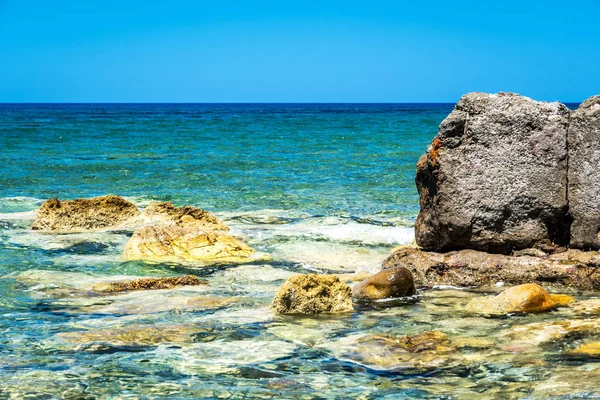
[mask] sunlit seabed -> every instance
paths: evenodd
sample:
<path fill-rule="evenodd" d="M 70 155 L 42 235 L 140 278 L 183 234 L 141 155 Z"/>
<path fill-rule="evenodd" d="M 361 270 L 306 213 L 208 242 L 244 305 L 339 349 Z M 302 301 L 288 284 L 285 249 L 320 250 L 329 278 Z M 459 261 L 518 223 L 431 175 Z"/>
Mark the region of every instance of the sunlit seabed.
<path fill-rule="evenodd" d="M 577 356 L 569 351 L 582 344 L 599 340 L 600 300 L 592 293 L 575 293 L 580 305 L 543 314 L 490 318 L 468 312 L 467 303 L 481 292 L 452 289 L 421 291 L 414 300 L 395 307 L 360 307 L 352 314 L 312 317 L 276 316 L 268 307 L 279 286 L 293 274 L 311 272 L 375 272 L 393 247 L 413 241 L 413 222 L 418 210 L 414 188 L 414 164 L 449 107 L 423 110 L 392 110 L 330 114 L 312 111 L 300 119 L 298 113 L 246 111 L 154 110 L 147 116 L 140 110 L 121 109 L 1 111 L 4 168 L 0 173 L 0 258 L 0 397 L 63 398 L 246 398 L 538 398 L 599 396 L 600 358 Z M 192 204 L 212 210 L 253 247 L 272 256 L 272 262 L 250 265 L 195 268 L 189 265 L 121 261 L 120 255 L 131 231 L 52 234 L 29 231 L 36 212 L 44 198 L 90 196 L 107 193 L 121 194 L 142 208 L 154 200 L 173 200 L 177 205 Z M 201 276 L 207 285 L 99 296 L 91 290 L 99 282 L 186 273 Z M 382 338 L 417 335 L 426 331 L 441 331 L 448 337 L 438 350 L 408 353 Z M 35 117 L 40 119 L 37 128 L 20 126 Z M 568 334 L 562 324 L 570 319 L 577 328 Z M 165 140 L 159 133 L 173 132 L 174 140 Z M 190 140 L 199 131 L 203 140 Z"/>

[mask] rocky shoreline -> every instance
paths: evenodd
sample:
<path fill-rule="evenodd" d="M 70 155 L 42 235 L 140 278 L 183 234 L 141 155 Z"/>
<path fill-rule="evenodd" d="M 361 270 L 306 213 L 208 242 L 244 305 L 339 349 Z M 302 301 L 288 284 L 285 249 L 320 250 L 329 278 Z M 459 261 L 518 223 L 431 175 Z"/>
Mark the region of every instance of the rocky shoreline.
<path fill-rule="evenodd" d="M 483 393 L 490 398 L 521 398 L 524 393 L 538 398 L 594 392 L 600 369 L 594 368 L 600 354 L 599 252 L 591 245 L 579 246 L 576 221 L 550 223 L 548 218 L 569 216 L 577 198 L 543 191 L 568 191 L 575 180 L 561 178 L 574 173 L 573 148 L 563 155 L 549 154 L 562 148 L 551 144 L 573 131 L 576 118 L 579 133 L 596 114 L 595 100 L 586 102 L 582 113 L 565 111 L 560 104 L 546 105 L 514 95 L 470 94 L 440 126 L 440 133 L 419 163 L 420 173 L 430 174 L 426 185 L 417 177 L 422 203 L 415 244 L 394 248 L 378 269 L 342 268 L 321 271 L 278 262 L 282 257 L 260 245 L 263 236 L 250 234 L 200 208 L 157 202 L 140 207 L 118 196 L 71 200 L 52 199 L 42 204 L 33 223 L 24 220 L 15 236 L 28 229 L 36 243 L 55 240 L 64 247 L 57 251 L 50 246 L 21 246 L 35 256 L 49 252 L 57 265 L 20 270 L 3 278 L 18 290 L 26 291 L 42 315 L 64 318 L 65 324 L 35 345 L 64 354 L 70 352 L 98 356 L 123 353 L 129 367 L 134 356 L 145 374 L 151 351 L 156 364 L 187 376 L 238 376 L 249 381 L 261 380 L 276 388 L 290 383 L 280 378 L 284 370 L 308 368 L 316 384 L 326 371 L 352 370 L 352 380 L 365 371 L 384 386 L 425 387 L 441 395 L 458 389 L 471 396 Z M 559 173 L 556 186 L 543 181 L 548 166 Z M 531 164 L 542 151 L 538 171 L 523 171 L 526 158 Z M 89 261 L 91 266 L 73 271 L 73 250 L 80 266 Z M 532 194 L 528 194 L 528 179 L 541 179 Z M 378 255 L 377 264 L 391 248 L 388 244 Z M 555 204 L 540 200 L 540 196 L 558 199 Z M 472 165 L 492 159 L 497 165 Z M 294 385 L 306 379 L 302 371 Z M 431 247 L 427 238 L 436 238 Z"/>
<path fill-rule="evenodd" d="M 382 271 L 355 285 L 353 292 L 346 285 L 332 291 L 333 303 L 322 295 L 327 288 L 345 284 L 331 277 L 306 275 L 304 279 L 288 281 L 274 303 L 276 312 L 309 313 L 349 311 L 348 298 L 365 302 L 413 296 L 416 288 L 429 288 L 441 285 L 463 287 L 488 287 L 527 284 L 547 285 L 560 290 L 596 290 L 600 288 L 598 231 L 591 229 L 598 209 L 592 184 L 596 150 L 581 151 L 582 144 L 600 136 L 600 95 L 584 101 L 577 110 L 571 112 L 561 103 L 542 103 L 511 93 L 488 94 L 472 93 L 463 96 L 449 116 L 441 123 L 439 133 L 418 163 L 416 182 L 420 197 L 421 209 L 415 227 L 416 246 L 398 248 L 383 262 Z M 268 255 L 257 253 L 240 239 L 229 234 L 227 225 L 204 210 L 190 206 L 176 207 L 170 203 L 153 203 L 141 211 L 133 204 L 116 195 L 64 201 L 53 199 L 43 202 L 31 229 L 59 232 L 126 229 L 134 230 L 121 255 L 124 260 L 171 261 L 203 266 L 222 263 L 245 264 L 268 259 Z"/>

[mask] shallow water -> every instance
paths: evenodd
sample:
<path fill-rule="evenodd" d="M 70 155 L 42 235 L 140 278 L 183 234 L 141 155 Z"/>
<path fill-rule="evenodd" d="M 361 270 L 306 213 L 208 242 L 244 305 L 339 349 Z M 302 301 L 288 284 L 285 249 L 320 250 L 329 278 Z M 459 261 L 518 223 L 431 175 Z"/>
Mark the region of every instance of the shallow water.
<path fill-rule="evenodd" d="M 420 292 L 415 299 L 393 306 L 358 307 L 353 314 L 312 317 L 276 316 L 268 306 L 279 286 L 294 273 L 329 272 L 344 274 L 344 278 L 376 271 L 393 247 L 413 241 L 412 225 L 418 211 L 413 166 L 435 133 L 451 105 L 262 106 L 141 105 L 137 106 L 0 106 L 0 158 L 0 287 L 0 397 L 61 398 L 389 398 L 558 398 L 599 396 L 600 357 L 577 355 L 572 350 L 583 344 L 600 341 L 600 300 L 592 293 L 575 293 L 577 305 L 537 315 L 514 315 L 493 318 L 471 312 L 466 306 L 472 298 L 487 294 L 450 288 Z M 109 193 L 122 194 L 143 208 L 153 200 L 171 200 L 177 205 L 192 204 L 216 213 L 253 247 L 272 256 L 272 262 L 249 265 L 194 268 L 189 265 L 121 261 L 120 254 L 131 231 L 66 234 L 47 234 L 28 230 L 43 199 L 99 195 Z M 166 276 L 192 273 L 208 281 L 202 286 L 101 295 L 90 291 L 96 283 L 147 276 Z M 396 344 L 406 335 L 418 335 L 430 331 L 440 332 L 433 347 L 412 353 Z"/>

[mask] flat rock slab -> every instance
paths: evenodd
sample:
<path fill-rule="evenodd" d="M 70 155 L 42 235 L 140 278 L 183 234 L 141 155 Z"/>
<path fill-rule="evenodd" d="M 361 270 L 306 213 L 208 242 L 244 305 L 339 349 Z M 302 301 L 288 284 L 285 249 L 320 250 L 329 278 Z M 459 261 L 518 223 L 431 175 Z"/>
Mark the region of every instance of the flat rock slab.
<path fill-rule="evenodd" d="M 257 254 L 253 249 L 233 236 L 223 234 L 217 231 L 204 231 L 201 226 L 195 224 L 181 225 L 167 225 L 145 226 L 136 230 L 126 245 L 122 257 L 127 260 L 143 260 L 165 262 L 190 262 L 205 265 L 224 263 L 247 263 L 264 259 L 264 255 Z"/>
<path fill-rule="evenodd" d="M 432 287 L 436 285 L 446 285 L 462 287 L 473 287 L 492 286 L 499 282 L 509 285 L 515 285 L 527 283 L 535 283 L 541 285 L 553 285 L 586 290 L 600 290 L 600 253 L 594 251 L 586 252 L 578 250 L 572 250 L 542 257 L 527 255 L 515 256 L 495 254 L 472 250 L 453 251 L 445 253 L 430 252 L 412 247 L 404 247 L 396 250 L 383 263 L 383 268 L 406 267 L 412 272 L 417 287 Z"/>
<path fill-rule="evenodd" d="M 482 93 L 469 93 L 461 98 L 451 113 L 440 125 L 438 135 L 418 163 L 416 182 L 420 197 L 421 211 L 417 219 L 415 230 L 417 244 L 426 249 L 440 251 L 471 249 L 508 254 L 513 250 L 532 247 L 541 242 L 565 244 L 569 242 L 567 187 L 567 132 L 569 124 L 569 110 L 564 104 L 539 102 L 513 93 L 486 94 Z"/>

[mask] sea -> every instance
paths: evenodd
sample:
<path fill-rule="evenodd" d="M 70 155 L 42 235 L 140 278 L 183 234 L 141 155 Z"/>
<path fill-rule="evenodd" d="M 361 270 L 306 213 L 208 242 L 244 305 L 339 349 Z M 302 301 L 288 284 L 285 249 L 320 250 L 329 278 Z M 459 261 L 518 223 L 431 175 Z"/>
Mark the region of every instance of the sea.
<path fill-rule="evenodd" d="M 563 358 L 565 343 L 541 345 L 534 339 L 511 347 L 515 327 L 570 318 L 572 311 L 554 311 L 551 317 L 517 316 L 499 319 L 472 315 L 461 310 L 466 301 L 482 293 L 453 287 L 420 292 L 415 301 L 396 306 L 360 306 L 351 314 L 310 317 L 274 315 L 268 305 L 285 279 L 298 273 L 333 273 L 346 276 L 376 272 L 395 247 L 412 243 L 419 205 L 415 182 L 415 164 L 437 132 L 439 124 L 453 108 L 454 104 L 0 104 L 0 398 L 71 399 L 254 398 L 279 399 L 381 398 L 398 399 L 453 398 L 542 398 L 561 395 L 561 381 L 575 382 L 564 394 L 599 395 L 591 381 L 600 377 L 598 360 Z M 121 260 L 121 253 L 132 232 L 127 230 L 79 233 L 49 233 L 30 230 L 36 211 L 44 200 L 86 198 L 110 194 L 122 196 L 142 209 L 153 201 L 169 201 L 177 206 L 190 205 L 206 209 L 227 223 L 233 233 L 272 259 L 247 265 L 202 266 Z M 194 274 L 206 280 L 209 285 L 106 295 L 94 294 L 90 288 L 101 281 Z M 390 339 L 441 331 L 445 351 L 427 350 L 416 355 L 389 344 Z"/>

